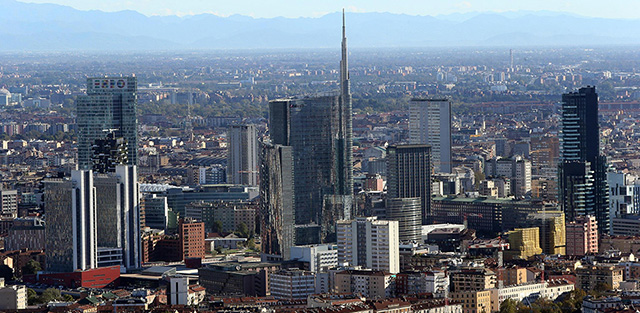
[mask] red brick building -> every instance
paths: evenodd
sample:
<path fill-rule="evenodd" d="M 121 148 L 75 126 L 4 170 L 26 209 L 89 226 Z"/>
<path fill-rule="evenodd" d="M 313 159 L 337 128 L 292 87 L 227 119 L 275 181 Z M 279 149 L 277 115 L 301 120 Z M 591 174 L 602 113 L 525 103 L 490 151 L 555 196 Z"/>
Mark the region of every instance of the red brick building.
<path fill-rule="evenodd" d="M 185 219 L 180 219 L 179 224 L 180 254 L 183 260 L 189 258 L 203 258 L 205 255 L 205 237 L 204 222 L 198 222 L 193 219 L 187 218 Z"/>

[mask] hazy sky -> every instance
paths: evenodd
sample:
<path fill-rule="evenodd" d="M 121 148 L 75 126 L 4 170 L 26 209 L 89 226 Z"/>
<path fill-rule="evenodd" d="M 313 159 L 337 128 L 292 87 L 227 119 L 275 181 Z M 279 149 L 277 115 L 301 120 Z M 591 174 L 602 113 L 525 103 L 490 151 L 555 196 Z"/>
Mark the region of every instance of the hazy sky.
<path fill-rule="evenodd" d="M 112 0 L 108 1 L 100 0 L 20 0 L 24 2 L 53 3 L 71 6 L 78 9 L 87 10 L 96 9 L 106 11 L 133 10 L 140 12 L 146 15 L 185 15 L 203 13 L 211 13 L 225 16 L 235 14 L 249 15 L 255 17 L 273 17 L 277 16 L 294 17 L 317 17 L 327 13 L 339 11 L 343 7 L 352 12 L 383 12 L 402 13 L 416 15 L 433 15 L 489 11 L 542 10 L 568 12 L 588 16 L 618 18 L 640 18 L 640 0 L 483 0 Z"/>

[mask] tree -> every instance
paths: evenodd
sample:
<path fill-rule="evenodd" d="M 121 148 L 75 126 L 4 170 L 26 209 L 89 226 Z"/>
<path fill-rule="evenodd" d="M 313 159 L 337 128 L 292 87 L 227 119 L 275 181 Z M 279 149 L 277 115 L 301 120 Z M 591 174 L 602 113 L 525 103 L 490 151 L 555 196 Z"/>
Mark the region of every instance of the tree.
<path fill-rule="evenodd" d="M 508 298 L 501 303 L 499 313 L 517 313 L 518 310 L 517 305 L 518 304 L 515 300 Z"/>
<path fill-rule="evenodd" d="M 58 300 L 63 300 L 63 298 L 59 289 L 53 288 L 47 288 L 49 289 L 44 290 L 41 296 L 40 297 L 40 302 L 43 303 L 47 303 L 51 301 Z"/>
<path fill-rule="evenodd" d="M 2 264 L 4 265 L 0 265 L 0 278 L 4 278 L 5 282 L 9 281 L 13 279 L 13 268 L 12 270 L 9 266 Z"/>
<path fill-rule="evenodd" d="M 252 250 L 256 250 L 255 240 L 252 238 L 251 238 L 247 241 L 247 245 L 246 245 L 248 249 Z"/>
<path fill-rule="evenodd" d="M 214 232 L 216 232 L 221 233 L 223 229 L 223 225 L 221 221 L 215 221 L 213 227 Z"/>
<path fill-rule="evenodd" d="M 236 234 L 240 237 L 244 238 L 248 238 L 250 234 L 249 231 L 248 227 L 245 223 L 241 223 L 237 226 L 236 230 Z"/>
<path fill-rule="evenodd" d="M 39 298 L 37 294 L 33 289 L 29 288 L 28 287 L 27 292 L 28 304 L 31 305 L 38 304 L 40 299 Z"/>
<path fill-rule="evenodd" d="M 40 271 L 42 271 L 41 265 L 39 262 L 32 259 L 31 261 L 30 259 L 26 265 L 22 267 L 22 274 L 24 275 L 35 274 Z"/>

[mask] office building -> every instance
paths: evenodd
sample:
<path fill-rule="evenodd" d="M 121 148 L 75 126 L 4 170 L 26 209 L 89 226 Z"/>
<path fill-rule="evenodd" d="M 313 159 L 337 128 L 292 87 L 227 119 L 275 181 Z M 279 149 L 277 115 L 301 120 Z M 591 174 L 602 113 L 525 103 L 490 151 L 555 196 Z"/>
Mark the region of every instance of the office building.
<path fill-rule="evenodd" d="M 559 202 L 569 222 L 579 216 L 591 215 L 595 217 L 598 224 L 598 230 L 602 233 L 608 233 L 610 229 L 609 200 L 609 193 L 607 181 L 607 165 L 606 156 L 600 154 L 600 137 L 598 117 L 598 96 L 594 87 L 589 86 L 574 92 L 562 95 L 560 143 L 560 159 L 558 173 Z"/>
<path fill-rule="evenodd" d="M 294 260 L 306 263 L 305 269 L 315 273 L 328 271 L 331 268 L 338 266 L 338 253 L 337 246 L 330 244 L 323 244 L 319 245 L 299 246 L 291 247 L 291 260 Z"/>
<path fill-rule="evenodd" d="M 294 167 L 293 152 L 291 147 L 266 143 L 261 143 L 260 189 L 260 201 L 259 214 L 261 218 L 261 235 L 262 253 L 273 257 L 278 256 L 286 260 L 290 258 L 290 250 L 295 244 L 295 208 Z"/>
<path fill-rule="evenodd" d="M 591 253 L 598 253 L 598 225 L 594 216 L 579 216 L 573 221 L 566 224 L 566 254 L 569 255 L 582 256 Z"/>
<path fill-rule="evenodd" d="M 141 265 L 140 222 L 140 194 L 136 166 L 116 165 L 113 172 L 103 174 L 99 173 L 95 174 L 93 181 L 95 189 L 97 212 L 97 218 L 98 246 L 104 248 L 117 248 L 123 250 L 123 264 L 127 269 L 137 268 Z"/>
<path fill-rule="evenodd" d="M 188 218 L 180 219 L 179 223 L 180 255 L 183 260 L 190 258 L 204 258 L 205 254 L 205 238 L 204 223 Z"/>
<path fill-rule="evenodd" d="M 451 133 L 451 100 L 447 98 L 416 98 L 411 100 L 410 105 L 409 133 L 411 144 L 424 144 L 432 146 L 431 156 L 433 171 L 441 173 L 451 173 L 452 166 L 451 163 L 451 148 L 452 144 Z"/>
<path fill-rule="evenodd" d="M 72 172 L 70 180 L 48 180 L 44 182 L 45 188 L 44 198 L 46 217 L 48 221 L 56 221 L 47 223 L 45 227 L 46 241 L 45 245 L 46 261 L 46 270 L 53 272 L 72 272 L 76 270 L 85 270 L 97 267 L 97 237 L 95 197 L 92 171 L 76 170 Z"/>
<path fill-rule="evenodd" d="M 387 199 L 386 204 L 386 219 L 394 221 L 398 221 L 399 229 L 399 240 L 402 242 L 411 242 L 409 241 L 421 242 L 422 229 L 421 198 L 397 198 L 393 199 Z"/>
<path fill-rule="evenodd" d="M 469 228 L 473 229 L 481 234 L 492 236 L 500 232 L 508 231 L 515 228 L 528 227 L 527 218 L 530 214 L 539 212 L 547 209 L 547 204 L 541 201 L 534 201 L 480 198 L 451 197 L 434 197 L 432 202 L 433 212 L 433 218 L 435 222 L 441 223 L 462 224 L 466 222 Z"/>
<path fill-rule="evenodd" d="M 387 160 L 388 164 L 387 175 L 387 194 L 390 199 L 401 198 L 421 198 L 422 216 L 422 224 L 429 224 L 431 216 L 431 167 L 430 163 L 431 147 L 427 145 L 400 145 L 396 146 L 389 146 L 387 150 Z"/>
<path fill-rule="evenodd" d="M 259 157 L 257 131 L 255 125 L 233 125 L 228 130 L 227 136 L 228 138 L 227 146 L 228 150 L 227 155 L 227 182 L 231 184 L 253 186 L 258 186 L 258 166 Z"/>
<path fill-rule="evenodd" d="M 315 276 L 313 272 L 305 271 L 297 269 L 289 269 L 285 270 L 283 269 L 270 274 L 269 277 L 269 289 L 272 296 L 277 299 L 307 299 L 307 297 L 315 293 Z"/>
<path fill-rule="evenodd" d="M 256 296 L 263 297 L 269 294 L 269 275 L 274 272 L 278 271 L 282 268 L 281 263 L 271 262 L 229 262 L 223 263 L 210 264 L 204 267 L 198 269 L 199 282 L 201 286 L 205 287 L 209 295 L 216 295 Z"/>
<path fill-rule="evenodd" d="M 31 217 L 29 218 L 17 218 L 13 220 L 13 226 L 7 231 L 7 235 L 4 240 L 4 247 L 6 251 L 9 251 L 25 249 L 33 251 L 38 250 L 45 250 L 45 223 L 43 219 L 36 217 Z"/>
<path fill-rule="evenodd" d="M 135 77 L 108 77 L 87 79 L 87 95 L 78 97 L 77 102 L 78 164 L 79 169 L 86 170 L 93 168 L 93 147 L 97 140 L 105 140 L 110 133 L 116 138 L 123 138 L 127 147 L 127 165 L 137 165 L 137 114 L 136 110 L 137 102 L 137 81 Z"/>
<path fill-rule="evenodd" d="M 530 194 L 531 190 L 531 161 L 523 159 L 521 156 L 515 156 L 511 158 L 495 158 L 485 161 L 485 174 L 487 177 L 500 178 L 508 178 L 511 186 L 510 194 L 520 198 Z"/>
<path fill-rule="evenodd" d="M 0 206 L 1 204 L 0 211 L 0 216 L 5 217 L 10 217 L 14 218 L 18 216 L 18 194 L 17 190 L 0 190 L 0 195 L 1 199 Z"/>
<path fill-rule="evenodd" d="M 168 223 L 169 211 L 167 199 L 166 197 L 153 194 L 149 194 L 144 197 L 145 209 L 144 213 L 146 226 L 152 228 L 152 229 L 165 230 L 168 228 Z"/>
<path fill-rule="evenodd" d="M 377 220 L 376 217 L 359 218 L 353 220 L 343 220 L 337 222 L 338 237 L 337 240 L 339 265 L 360 266 L 364 268 L 392 273 L 399 273 L 399 245 L 398 222 L 394 221 Z"/>
<path fill-rule="evenodd" d="M 618 217 L 611 218 L 611 235 L 616 236 L 640 236 L 640 215 L 625 215 L 627 216 L 616 218 Z"/>
<path fill-rule="evenodd" d="M 288 98 L 271 101 L 269 105 L 269 130 L 272 144 L 292 147 L 293 157 L 295 206 L 296 244 L 310 244 L 335 241 L 335 222 L 342 219 L 350 219 L 353 206 L 352 115 L 351 99 L 349 81 L 345 27 L 343 19 L 342 58 L 340 65 L 340 91 L 336 93 L 329 93 L 311 97 Z"/>

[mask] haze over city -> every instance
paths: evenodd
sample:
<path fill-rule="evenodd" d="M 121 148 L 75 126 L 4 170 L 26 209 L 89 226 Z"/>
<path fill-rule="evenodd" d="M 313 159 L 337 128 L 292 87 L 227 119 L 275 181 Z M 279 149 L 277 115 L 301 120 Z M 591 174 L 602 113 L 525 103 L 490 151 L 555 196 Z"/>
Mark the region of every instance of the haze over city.
<path fill-rule="evenodd" d="M 635 1 L 534 1 L 478 0 L 456 1 L 206 1 L 202 0 L 158 1 L 0 0 L 0 312 L 353 313 L 634 313 L 640 304 L 640 23 Z"/>

